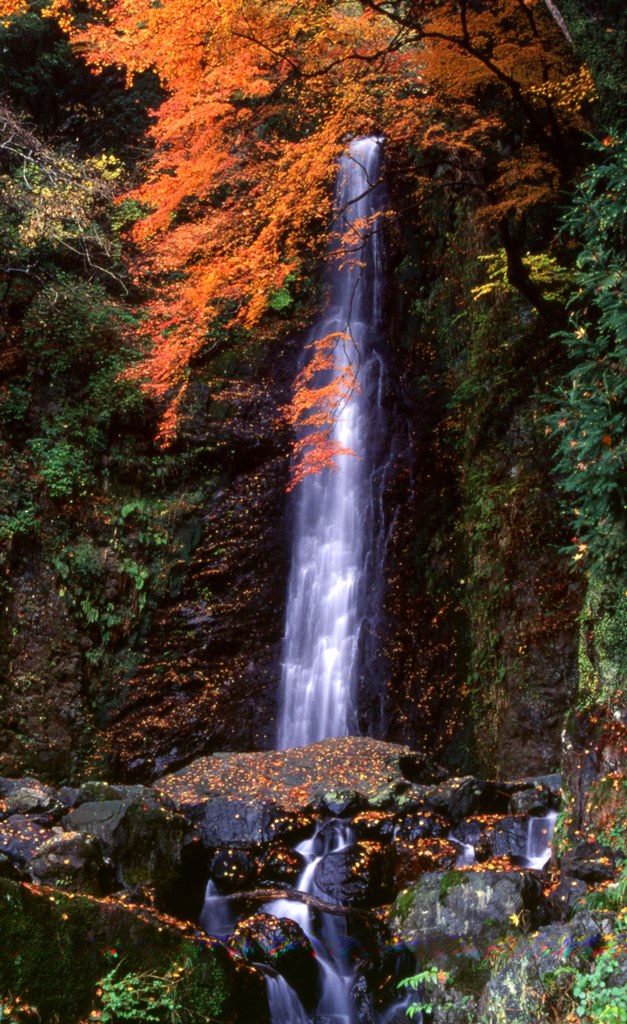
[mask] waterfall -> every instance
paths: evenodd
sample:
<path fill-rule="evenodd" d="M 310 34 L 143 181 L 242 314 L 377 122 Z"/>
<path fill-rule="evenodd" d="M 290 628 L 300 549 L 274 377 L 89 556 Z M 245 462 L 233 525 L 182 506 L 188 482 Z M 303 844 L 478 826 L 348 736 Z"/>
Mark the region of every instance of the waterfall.
<path fill-rule="evenodd" d="M 337 468 L 307 476 L 296 487 L 291 569 L 289 581 L 282 680 L 282 705 L 278 739 L 279 748 L 305 745 L 329 737 L 346 735 L 356 731 L 355 692 L 363 652 L 373 631 L 382 561 L 381 447 L 385 445 L 385 416 L 383 408 L 385 369 L 381 356 L 383 277 L 383 249 L 380 217 L 384 197 L 379 182 L 381 166 L 381 139 L 373 137 L 354 140 L 340 162 L 336 187 L 328 305 L 314 329 L 313 340 L 334 337 L 334 377 L 340 377 L 348 366 L 356 376 L 356 384 L 336 414 L 332 440 L 352 453 L 339 455 Z"/>
<path fill-rule="evenodd" d="M 552 810 L 544 817 L 529 817 L 527 831 L 527 842 L 525 854 L 526 865 L 537 870 L 542 870 L 551 857 L 552 849 L 552 839 L 556 821 L 558 816 L 557 811 Z"/>

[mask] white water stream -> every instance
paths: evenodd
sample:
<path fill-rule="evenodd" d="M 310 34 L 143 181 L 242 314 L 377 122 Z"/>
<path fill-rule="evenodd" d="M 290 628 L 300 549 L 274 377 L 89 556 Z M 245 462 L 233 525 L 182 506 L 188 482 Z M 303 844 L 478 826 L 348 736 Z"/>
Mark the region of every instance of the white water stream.
<path fill-rule="evenodd" d="M 350 991 L 354 977 L 347 956 L 348 943 L 345 920 L 340 916 L 322 913 L 317 915 L 319 920 L 314 923 L 312 911 L 306 904 L 297 901 L 279 900 L 264 904 L 263 910 L 277 917 L 287 917 L 299 924 L 312 943 L 320 969 L 320 997 L 316 1013 L 318 1017 L 331 1020 L 336 1024 L 349 1024 L 351 1017 Z M 347 823 L 337 819 L 317 828 L 314 836 L 298 845 L 296 849 L 305 858 L 306 864 L 296 884 L 299 891 L 326 899 L 327 895 L 318 889 L 315 883 L 315 874 L 317 866 L 326 855 L 345 849 L 354 841 L 350 828 Z M 292 1024 L 291 1020 L 283 1022 L 273 1018 L 273 1024 Z"/>
<path fill-rule="evenodd" d="M 282 684 L 282 708 L 278 737 L 279 749 L 298 746 L 354 732 L 354 690 L 359 667 L 360 638 L 367 613 L 367 590 L 372 591 L 374 502 L 372 449 L 369 441 L 382 399 L 383 369 L 376 345 L 381 331 L 383 283 L 380 187 L 381 140 L 374 137 L 354 140 L 341 160 L 337 179 L 327 308 L 314 329 L 312 341 L 334 337 L 334 367 L 331 380 L 349 367 L 356 375 L 356 384 L 336 414 L 332 437 L 340 445 L 354 454 L 339 455 L 337 469 L 307 476 L 296 488 L 292 558 L 288 592 Z"/>

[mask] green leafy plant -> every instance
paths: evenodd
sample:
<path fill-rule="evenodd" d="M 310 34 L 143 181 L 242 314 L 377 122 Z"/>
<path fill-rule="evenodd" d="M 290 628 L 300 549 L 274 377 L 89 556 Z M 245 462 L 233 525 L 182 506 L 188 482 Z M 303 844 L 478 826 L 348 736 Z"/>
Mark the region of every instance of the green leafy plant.
<path fill-rule="evenodd" d="M 407 1016 L 411 1019 L 418 1013 L 424 1012 L 429 1013 L 433 1011 L 433 1000 L 426 994 L 438 984 L 445 972 L 439 972 L 437 967 L 432 966 L 424 970 L 399 982 L 397 988 L 409 988 L 423 993 L 422 997 L 408 1006 L 406 1012 Z"/>
<path fill-rule="evenodd" d="M 101 980 L 97 989 L 97 994 L 100 1001 L 100 1009 L 91 1018 L 100 1020 L 105 1024 L 124 1024 L 136 1021 L 154 1024 L 175 1024 L 181 1017 L 180 984 L 189 972 L 191 965 L 186 962 L 182 964 L 174 964 L 163 976 L 149 972 L 132 973 L 122 973 L 123 960 Z"/>
<path fill-rule="evenodd" d="M 557 392 L 554 411 L 547 417 L 548 427 L 556 441 L 556 472 L 568 502 L 575 532 L 573 557 L 577 561 L 589 555 L 599 564 L 617 561 L 625 549 L 627 478 L 627 377 L 624 371 L 627 360 L 627 134 L 617 135 L 594 145 L 603 158 L 585 173 L 564 220 L 565 231 L 581 245 L 574 275 L 577 289 L 570 302 L 571 329 L 558 335 L 567 347 L 572 367 Z"/>
<path fill-rule="evenodd" d="M 576 1014 L 588 1024 L 627 1024 L 627 989 L 621 980 L 624 961 L 619 960 L 615 940 L 612 939 L 595 959 L 591 973 L 578 975 L 571 990 L 576 1003 Z"/>

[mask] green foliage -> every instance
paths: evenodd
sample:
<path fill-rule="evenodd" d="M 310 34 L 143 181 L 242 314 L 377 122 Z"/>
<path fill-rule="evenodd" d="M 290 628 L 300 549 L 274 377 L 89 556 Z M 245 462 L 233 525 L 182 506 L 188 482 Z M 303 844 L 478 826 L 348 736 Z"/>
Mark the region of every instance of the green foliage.
<path fill-rule="evenodd" d="M 268 304 L 269 308 L 278 313 L 286 313 L 290 311 L 294 304 L 295 300 L 290 287 L 296 282 L 298 276 L 294 273 L 289 273 L 286 278 L 283 286 L 272 293 L 268 300 Z"/>
<path fill-rule="evenodd" d="M 408 988 L 419 993 L 419 999 L 411 1003 L 406 1010 L 406 1015 L 411 1019 L 419 1013 L 431 1014 L 436 1006 L 444 1012 L 453 1007 L 458 1011 L 468 1014 L 472 1011 L 473 1001 L 471 996 L 455 991 L 449 998 L 444 990 L 449 983 L 449 973 L 431 965 L 415 975 L 407 978 L 398 983 L 397 988 Z"/>
<path fill-rule="evenodd" d="M 439 971 L 437 967 L 431 966 L 422 971 L 399 982 L 397 988 L 409 988 L 415 991 L 420 990 L 427 990 L 437 984 Z M 423 997 L 409 1006 L 406 1011 L 407 1016 L 411 1019 L 419 1012 L 431 1013 L 433 1009 L 433 1002 L 426 997 Z"/>
<path fill-rule="evenodd" d="M 75 377 L 87 378 L 90 370 L 101 370 L 120 347 L 122 331 L 129 326 L 128 314 L 112 301 L 102 285 L 96 282 L 89 282 L 64 273 L 56 274 L 55 280 L 41 289 L 27 311 L 23 324 L 23 346 L 32 373 L 56 380 L 71 372 Z"/>
<path fill-rule="evenodd" d="M 581 620 L 579 659 L 579 687 L 577 702 L 579 710 L 602 706 L 612 710 L 619 701 L 627 674 L 627 593 L 622 579 L 608 572 L 602 572 L 597 569 L 590 574 Z"/>
<path fill-rule="evenodd" d="M 619 561 L 624 553 L 627 491 L 627 377 L 624 370 L 627 363 L 627 135 L 620 135 L 594 147 L 604 158 L 585 172 L 564 221 L 565 229 L 581 246 L 574 275 L 578 290 L 570 302 L 572 330 L 560 336 L 567 347 L 572 367 L 557 394 L 557 408 L 547 419 L 557 445 L 557 475 L 568 501 L 576 536 L 574 557 L 577 561 L 589 554 L 594 563 L 604 564 Z"/>
<path fill-rule="evenodd" d="M 621 981 L 624 968 L 624 960 L 619 959 L 615 940 L 610 940 L 606 946 L 595 958 L 592 969 L 589 973 L 577 975 L 572 990 L 572 995 L 576 1002 L 576 1014 L 587 1024 L 627 1024 L 627 988 Z"/>
<path fill-rule="evenodd" d="M 625 54 L 627 46 L 627 10 L 623 0 L 559 0 L 558 6 L 566 20 L 577 51 L 590 69 L 600 96 L 602 118 L 607 123 L 625 123 L 627 119 L 627 91 L 624 72 Z"/>
<path fill-rule="evenodd" d="M 586 906 L 592 910 L 602 910 L 619 914 L 618 926 L 623 930 L 627 929 L 627 864 L 623 864 L 618 878 L 607 886 L 597 890 L 593 890 L 586 895 L 585 900 Z M 617 847 L 623 846 L 625 839 L 625 832 L 623 827 L 622 832 L 622 842 L 616 842 Z"/>
<path fill-rule="evenodd" d="M 175 1024 L 180 1018 L 179 988 L 182 975 L 191 965 L 187 961 L 184 966 L 175 965 L 164 975 L 159 975 L 148 972 L 122 974 L 120 970 L 123 964 L 119 964 L 101 980 L 98 989 L 101 1006 L 100 1020 L 105 1024 L 124 1024 L 135 1021 L 157 1024 Z"/>
<path fill-rule="evenodd" d="M 572 273 L 558 263 L 556 258 L 544 252 L 534 254 L 527 252 L 524 258 L 531 278 L 542 289 L 544 298 L 549 301 L 564 301 L 572 284 Z M 471 293 L 475 301 L 487 296 L 493 299 L 498 292 L 506 293 L 513 296 L 518 293 L 509 282 L 507 275 L 507 252 L 501 247 L 496 253 L 478 256 L 478 260 L 485 264 L 487 281 L 472 288 Z"/>
<path fill-rule="evenodd" d="M 67 499 L 75 495 L 86 496 L 93 480 L 85 453 L 80 447 L 62 439 L 53 443 L 38 437 L 28 443 L 38 463 L 39 472 L 46 484 L 49 495 L 56 499 Z"/>
<path fill-rule="evenodd" d="M 149 121 L 148 111 L 157 107 L 161 98 L 158 80 L 150 71 L 136 77 L 128 88 L 122 69 L 109 69 L 96 76 L 73 49 L 54 18 L 42 18 L 40 12 L 46 4 L 40 0 L 32 0 L 27 11 L 13 18 L 2 27 L 2 45 L 0 49 L 0 78 L 3 96 L 8 97 L 17 111 L 24 112 L 46 137 L 63 138 L 84 153 L 97 154 L 112 148 L 126 160 L 135 159 L 145 151 L 145 136 Z"/>

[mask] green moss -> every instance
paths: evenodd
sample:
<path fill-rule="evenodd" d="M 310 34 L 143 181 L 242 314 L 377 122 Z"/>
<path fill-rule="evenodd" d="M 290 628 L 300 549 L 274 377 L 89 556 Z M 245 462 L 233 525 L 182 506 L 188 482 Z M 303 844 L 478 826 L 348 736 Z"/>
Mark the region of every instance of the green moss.
<path fill-rule="evenodd" d="M 580 709 L 612 704 L 617 690 L 621 689 L 627 678 L 627 591 L 624 580 L 605 575 L 591 575 L 582 616 L 579 657 L 580 678 L 578 705 Z"/>
<path fill-rule="evenodd" d="M 404 922 L 411 912 L 414 905 L 414 898 L 415 894 L 413 889 L 408 889 L 401 892 L 396 898 L 392 911 L 392 916 L 399 919 L 401 923 Z"/>
<path fill-rule="evenodd" d="M 95 1004 L 97 983 L 117 963 L 122 963 L 121 973 L 148 971 L 163 976 L 177 964 L 190 964 L 180 987 L 181 1004 L 192 1011 L 191 1020 L 222 1019 L 229 1000 L 229 983 L 225 964 L 220 957 L 221 948 L 195 944 L 176 931 L 150 919 L 143 919 L 126 907 L 112 903 L 65 895 L 56 890 L 36 891 L 6 880 L 0 880 L 0 929 L 3 939 L 0 949 L 0 996 L 19 995 L 37 1008 L 43 1023 L 54 1020 L 64 1024 L 73 1024 L 86 1017 Z"/>
<path fill-rule="evenodd" d="M 439 892 L 439 898 L 440 902 L 444 901 L 449 892 L 456 888 L 467 884 L 468 879 L 466 874 L 462 872 L 458 872 L 453 870 L 444 874 L 441 878 Z"/>

